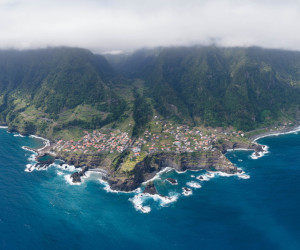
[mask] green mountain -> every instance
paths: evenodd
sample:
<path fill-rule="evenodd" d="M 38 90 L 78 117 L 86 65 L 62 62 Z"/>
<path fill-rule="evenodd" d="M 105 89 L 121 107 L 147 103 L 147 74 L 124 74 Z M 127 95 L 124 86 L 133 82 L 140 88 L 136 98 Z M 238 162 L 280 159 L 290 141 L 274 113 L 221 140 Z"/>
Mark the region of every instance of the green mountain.
<path fill-rule="evenodd" d="M 116 95 L 110 85 L 114 74 L 113 70 L 104 57 L 93 54 L 89 51 L 81 49 L 69 48 L 53 48 L 33 51 L 0 51 L 0 118 L 2 123 L 8 123 L 12 128 L 16 127 L 23 132 L 30 133 L 53 134 L 53 130 L 59 130 L 67 127 L 76 125 L 86 128 L 93 128 L 100 127 L 115 120 L 122 114 L 126 104 L 121 98 Z"/>
<path fill-rule="evenodd" d="M 82 135 L 82 130 L 100 128 L 104 126 L 129 129 L 134 137 L 142 133 L 155 114 L 180 123 L 195 125 L 233 127 L 243 130 L 249 130 L 285 121 L 293 121 L 297 119 L 300 101 L 300 53 L 292 51 L 272 50 L 253 47 L 249 48 L 185 47 L 149 49 L 140 50 L 128 55 L 96 55 L 84 49 L 62 47 L 28 51 L 0 50 L 0 123 L 9 125 L 11 130 L 17 130 L 23 133 L 34 133 L 53 138 L 70 138 Z"/>
<path fill-rule="evenodd" d="M 135 53 L 114 64 L 115 69 L 128 76 L 132 76 L 144 79 L 155 108 L 163 116 L 172 118 L 180 122 L 185 122 L 195 124 L 203 124 L 207 126 L 233 126 L 238 129 L 249 130 L 262 126 L 267 126 L 281 120 L 295 120 L 299 105 L 300 69 L 300 52 L 262 49 L 254 47 L 250 48 L 187 47 L 181 48 L 167 48 L 154 51 L 142 50 Z M 137 70 L 133 71 L 128 65 L 138 65 Z"/>

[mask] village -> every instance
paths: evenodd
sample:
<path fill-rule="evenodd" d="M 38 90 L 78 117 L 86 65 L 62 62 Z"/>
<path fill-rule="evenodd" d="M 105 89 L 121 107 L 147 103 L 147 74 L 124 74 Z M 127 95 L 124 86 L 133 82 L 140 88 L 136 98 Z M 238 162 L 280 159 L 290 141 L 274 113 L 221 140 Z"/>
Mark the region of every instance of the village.
<path fill-rule="evenodd" d="M 244 137 L 242 130 L 237 132 L 231 131 L 230 133 L 211 128 L 200 128 L 194 127 L 192 128 L 186 125 L 177 125 L 169 121 L 160 120 L 156 115 L 143 134 L 139 137 L 135 139 L 130 138 L 129 133 L 116 129 L 104 128 L 92 131 L 84 131 L 84 136 L 77 141 L 73 140 L 66 141 L 62 140 L 57 141 L 53 149 L 54 151 L 61 152 L 69 152 L 79 154 L 121 153 L 126 149 L 131 149 L 133 156 L 139 156 L 142 152 L 146 154 L 151 154 L 159 152 L 173 152 L 177 153 L 201 151 L 213 150 L 213 145 L 221 138 L 228 140 L 228 138 Z"/>
<path fill-rule="evenodd" d="M 85 154 L 89 153 L 101 153 L 105 152 L 112 153 L 120 153 L 124 151 L 131 144 L 131 140 L 127 132 L 122 132 L 119 130 L 114 130 L 103 129 L 99 130 L 95 130 L 91 133 L 84 131 L 85 136 L 77 141 L 71 140 L 67 141 L 59 140 L 56 144 L 53 149 L 55 151 L 81 153 Z"/>

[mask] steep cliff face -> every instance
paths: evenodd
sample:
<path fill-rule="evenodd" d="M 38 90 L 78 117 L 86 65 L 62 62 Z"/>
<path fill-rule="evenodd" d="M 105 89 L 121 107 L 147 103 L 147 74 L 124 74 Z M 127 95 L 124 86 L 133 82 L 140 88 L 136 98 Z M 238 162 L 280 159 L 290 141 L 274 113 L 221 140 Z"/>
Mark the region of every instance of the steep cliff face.
<path fill-rule="evenodd" d="M 241 149 L 239 148 L 251 150 L 258 152 L 264 151 L 263 150 L 262 146 L 256 143 L 249 144 L 240 142 L 235 143 L 231 142 L 227 142 L 219 145 L 215 145 L 215 147 L 219 149 L 223 154 L 227 153 L 228 150 Z"/>
<path fill-rule="evenodd" d="M 86 166 L 88 166 L 90 169 L 97 168 L 105 169 L 106 170 L 110 168 L 111 162 L 105 155 L 86 155 L 83 154 L 79 155 L 60 155 L 56 157 L 63 160 L 68 164 L 71 165 L 73 165 L 77 168 L 78 167 L 82 168 Z"/>
<path fill-rule="evenodd" d="M 108 178 L 108 181 L 112 189 L 126 191 L 130 191 L 135 189 L 139 187 L 141 183 L 148 180 L 152 178 L 160 171 L 167 167 L 173 168 L 177 171 L 196 170 L 203 170 L 220 171 L 231 174 L 237 173 L 238 171 L 237 167 L 232 164 L 221 152 L 216 150 L 217 151 L 210 151 L 178 154 L 174 153 L 159 153 L 147 156 L 144 160 L 136 165 L 133 170 L 130 176 L 119 175 L 115 174 Z"/>

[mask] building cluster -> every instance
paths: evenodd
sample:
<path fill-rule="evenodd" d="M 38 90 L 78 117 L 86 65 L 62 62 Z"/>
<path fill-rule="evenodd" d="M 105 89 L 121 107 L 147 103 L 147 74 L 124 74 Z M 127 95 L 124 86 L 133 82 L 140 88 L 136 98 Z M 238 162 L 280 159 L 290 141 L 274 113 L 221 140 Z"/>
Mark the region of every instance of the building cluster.
<path fill-rule="evenodd" d="M 102 153 L 106 152 L 113 153 L 119 152 L 118 153 L 124 152 L 125 147 L 126 149 L 131 142 L 131 138 L 130 140 L 128 133 L 117 130 L 95 130 L 91 133 L 87 132 L 89 131 L 84 131 L 85 135 L 81 139 L 77 141 L 71 140 L 68 141 L 60 140 L 56 143 L 54 150 L 66 152 L 91 153 Z"/>
<path fill-rule="evenodd" d="M 177 125 L 161 120 L 155 119 L 144 133 L 140 137 L 133 141 L 132 140 L 127 132 L 123 132 L 119 130 L 107 129 L 94 130 L 93 132 L 84 131 L 84 136 L 77 141 L 71 140 L 67 141 L 61 140 L 56 143 L 54 150 L 64 152 L 87 153 L 120 153 L 129 148 L 133 153 L 134 156 L 138 156 L 143 152 L 147 154 L 150 154 L 158 152 L 175 152 L 177 153 L 213 150 L 214 143 L 221 137 L 227 138 L 233 136 L 235 137 L 244 136 L 243 131 L 233 132 L 225 132 L 220 130 L 209 128 L 202 129 L 194 127 L 192 128 L 186 125 Z"/>
<path fill-rule="evenodd" d="M 151 130 L 146 130 L 142 136 L 136 140 L 133 146 L 135 155 L 138 155 L 140 151 L 146 151 L 148 154 L 156 152 L 174 152 L 178 153 L 183 152 L 192 152 L 202 150 L 208 150 L 212 148 L 212 143 L 217 140 L 216 134 L 205 134 L 196 128 L 191 128 L 188 126 L 183 125 L 181 126 L 176 126 L 170 123 L 164 123 L 161 121 L 156 121 L 155 124 L 156 127 L 161 128 L 159 132 L 151 132 Z"/>

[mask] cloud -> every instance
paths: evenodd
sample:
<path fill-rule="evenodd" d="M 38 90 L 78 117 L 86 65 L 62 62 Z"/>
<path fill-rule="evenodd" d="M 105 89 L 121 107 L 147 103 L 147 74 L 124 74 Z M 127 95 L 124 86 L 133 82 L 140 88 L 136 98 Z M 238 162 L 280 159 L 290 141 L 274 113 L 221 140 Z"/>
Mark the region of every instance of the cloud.
<path fill-rule="evenodd" d="M 300 35 L 297 31 L 297 27 L 300 27 L 300 2 L 291 0 L 282 1 L 278 0 L 188 0 L 184 1 L 178 0 L 99 0 L 66 0 L 62 1 L 54 0 L 0 0 L 0 48 L 16 48 L 20 49 L 37 48 L 52 46 L 72 46 L 88 48 L 96 52 L 123 50 L 130 50 L 145 47 L 180 45 L 209 44 L 213 42 L 222 46 L 248 46 L 255 45 L 265 47 L 300 50 Z"/>

